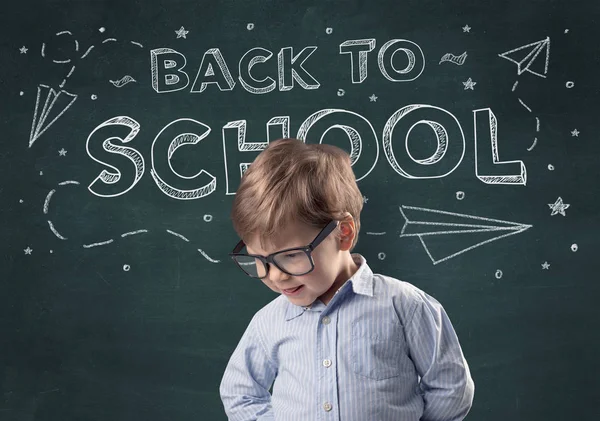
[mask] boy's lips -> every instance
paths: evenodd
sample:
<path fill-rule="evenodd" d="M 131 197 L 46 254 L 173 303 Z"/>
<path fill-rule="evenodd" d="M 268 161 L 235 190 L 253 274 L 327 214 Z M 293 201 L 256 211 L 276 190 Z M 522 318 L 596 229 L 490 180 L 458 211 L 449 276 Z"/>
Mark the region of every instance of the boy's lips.
<path fill-rule="evenodd" d="M 299 286 L 292 288 L 282 289 L 282 292 L 287 295 L 291 295 L 297 293 L 303 286 L 304 285 L 299 285 Z"/>

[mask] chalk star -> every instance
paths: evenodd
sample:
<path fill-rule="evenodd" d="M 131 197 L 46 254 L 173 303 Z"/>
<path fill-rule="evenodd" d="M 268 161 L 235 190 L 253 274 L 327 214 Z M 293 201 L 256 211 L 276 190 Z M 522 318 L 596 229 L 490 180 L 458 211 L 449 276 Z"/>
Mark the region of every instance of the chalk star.
<path fill-rule="evenodd" d="M 177 39 L 182 38 L 186 39 L 186 35 L 190 32 L 188 31 L 186 31 L 183 26 L 180 29 L 175 31 L 175 32 L 177 35 Z"/>
<path fill-rule="evenodd" d="M 462 28 L 464 33 L 470 33 L 470 30 L 471 28 L 468 24 L 463 27 Z"/>
<path fill-rule="evenodd" d="M 471 77 L 467 81 L 463 82 L 462 82 L 464 86 L 464 90 L 468 90 L 469 89 L 474 90 L 474 86 L 475 86 L 477 82 L 474 82 Z"/>
<path fill-rule="evenodd" d="M 560 213 L 562 216 L 566 216 L 565 210 L 569 208 L 571 204 L 565 204 L 562 199 L 563 198 L 559 197 L 558 198 L 554 204 L 548 204 L 549 207 L 552 211 L 551 216 L 553 216 Z"/>
<path fill-rule="evenodd" d="M 19 50 L 21 54 L 26 54 L 28 50 L 25 46 L 22 46 Z"/>
<path fill-rule="evenodd" d="M 576 129 L 575 129 L 572 131 L 571 132 L 572 137 L 578 137 L 580 132 Z"/>
<path fill-rule="evenodd" d="M 550 264 L 546 261 L 541 265 L 544 270 L 549 270 L 550 266 Z"/>
<path fill-rule="evenodd" d="M 365 196 L 363 196 L 363 203 L 367 203 L 369 199 Z"/>
<path fill-rule="evenodd" d="M 33 250 L 28 246 L 25 250 L 24 248 L 24 253 L 27 255 L 31 255 Z"/>
<path fill-rule="evenodd" d="M 66 156 L 67 152 L 63 147 L 62 149 L 58 151 L 60 156 Z"/>
<path fill-rule="evenodd" d="M 369 98 L 371 102 L 376 102 L 378 98 L 374 93 L 373 96 L 372 94 Z"/>

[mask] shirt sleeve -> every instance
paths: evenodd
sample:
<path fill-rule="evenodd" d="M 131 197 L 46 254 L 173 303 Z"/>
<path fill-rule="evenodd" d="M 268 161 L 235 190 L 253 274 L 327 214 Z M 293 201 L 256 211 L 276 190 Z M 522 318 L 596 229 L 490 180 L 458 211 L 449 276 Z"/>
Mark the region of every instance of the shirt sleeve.
<path fill-rule="evenodd" d="M 414 309 L 405 326 L 405 331 L 410 355 L 421 378 L 420 385 L 424 400 L 424 410 L 421 421 L 460 421 L 466 417 L 472 405 L 474 394 L 474 383 L 471 377 L 469 367 L 464 357 L 455 331 L 446 312 L 438 301 L 419 289 L 416 293 L 416 302 Z"/>
<path fill-rule="evenodd" d="M 277 370 L 275 364 L 268 356 L 264 342 L 260 339 L 260 333 L 257 329 L 256 315 L 248 326 L 232 355 L 225 370 L 220 386 L 220 393 L 224 408 L 229 421 L 274 421 L 274 417 L 269 390 L 276 376 Z"/>

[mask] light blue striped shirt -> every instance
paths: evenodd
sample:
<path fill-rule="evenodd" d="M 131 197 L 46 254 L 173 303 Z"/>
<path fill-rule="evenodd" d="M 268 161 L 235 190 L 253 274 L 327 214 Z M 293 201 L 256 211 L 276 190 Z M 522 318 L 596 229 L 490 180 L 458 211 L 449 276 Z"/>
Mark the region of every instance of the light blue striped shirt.
<path fill-rule="evenodd" d="M 293 305 L 285 296 L 281 295 L 259 310 L 252 319 L 229 360 L 220 387 L 221 398 L 229 421 L 456 421 L 464 419 L 471 407 L 474 394 L 474 384 L 456 334 L 444 309 L 438 301 L 413 285 L 382 275 L 373 273 L 360 254 L 352 254 L 360 268 L 337 292 L 327 306 L 317 299 L 310 308 Z"/>

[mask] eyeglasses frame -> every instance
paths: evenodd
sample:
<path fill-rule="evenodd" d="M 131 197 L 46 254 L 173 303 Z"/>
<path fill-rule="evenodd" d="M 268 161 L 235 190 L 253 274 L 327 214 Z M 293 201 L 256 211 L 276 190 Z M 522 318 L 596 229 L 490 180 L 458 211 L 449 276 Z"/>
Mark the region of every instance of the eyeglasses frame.
<path fill-rule="evenodd" d="M 253 278 L 259 279 L 263 279 L 268 276 L 271 264 L 278 268 L 281 271 L 291 276 L 302 276 L 314 271 L 314 262 L 312 258 L 312 253 L 321 242 L 335 230 L 339 223 L 337 220 L 331 220 L 317 235 L 309 245 L 301 247 L 296 247 L 280 250 L 267 256 L 253 254 L 241 253 L 240 252 L 246 244 L 243 240 L 240 240 L 229 255 L 239 268 L 247 275 Z M 301 251 L 305 253 L 309 259 L 311 266 L 309 270 L 301 274 L 293 274 L 283 269 L 274 261 L 274 256 L 291 251 Z M 249 275 L 241 266 L 236 259 L 236 256 L 252 257 L 261 261 L 266 269 L 265 274 L 263 277 Z"/>

